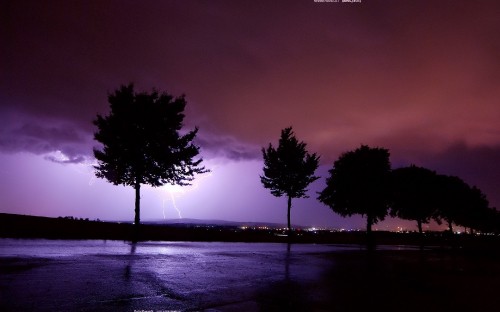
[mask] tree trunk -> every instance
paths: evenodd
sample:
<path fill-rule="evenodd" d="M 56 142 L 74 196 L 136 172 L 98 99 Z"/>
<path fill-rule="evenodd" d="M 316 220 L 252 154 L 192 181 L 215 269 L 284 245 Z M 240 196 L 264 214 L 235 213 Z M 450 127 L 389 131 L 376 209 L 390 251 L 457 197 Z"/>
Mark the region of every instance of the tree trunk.
<path fill-rule="evenodd" d="M 287 218 L 288 230 L 288 234 L 291 235 L 291 228 L 290 213 L 291 209 L 292 197 L 290 196 L 288 196 L 288 209 Z"/>
<path fill-rule="evenodd" d="M 140 183 L 136 182 L 135 187 L 135 221 L 134 223 L 136 227 L 138 227 L 140 223 Z"/>
<path fill-rule="evenodd" d="M 366 230 L 367 238 L 367 247 L 368 251 L 370 251 L 374 250 L 374 241 L 372 231 L 372 225 L 373 221 L 371 215 L 369 214 L 367 214 L 367 226 Z"/>
<path fill-rule="evenodd" d="M 453 234 L 453 232 L 452 221 L 448 221 L 448 223 L 449 229 L 451 234 Z"/>
<path fill-rule="evenodd" d="M 138 242 L 140 237 L 140 184 L 137 180 L 136 183 L 134 187 L 135 189 L 135 213 L 133 237 L 133 242 Z"/>
<path fill-rule="evenodd" d="M 366 232 L 367 230 L 367 235 L 370 236 L 372 231 L 372 219 L 370 215 L 368 213 L 367 218 L 367 225 Z"/>
<path fill-rule="evenodd" d="M 419 233 L 419 238 L 420 250 L 423 250 L 424 248 L 424 241 L 422 225 L 422 220 L 418 219 L 417 222 Z"/>
<path fill-rule="evenodd" d="M 421 220 L 417 220 L 418 228 L 420 236 L 422 236 L 423 232 L 422 226 L 422 222 Z"/>

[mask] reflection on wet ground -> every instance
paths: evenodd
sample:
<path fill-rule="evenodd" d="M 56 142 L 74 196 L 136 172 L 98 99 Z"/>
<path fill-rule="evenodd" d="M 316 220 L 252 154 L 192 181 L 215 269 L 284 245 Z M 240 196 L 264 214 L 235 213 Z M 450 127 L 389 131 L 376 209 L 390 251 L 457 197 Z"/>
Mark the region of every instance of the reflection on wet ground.
<path fill-rule="evenodd" d="M 424 307 L 428 310 L 471 307 L 476 310 L 487 307 L 495 296 L 500 274 L 498 258 L 456 256 L 428 251 L 409 250 L 399 247 L 370 254 L 358 246 L 304 245 L 237 243 L 144 242 L 136 244 L 113 241 L 61 241 L 0 239 L 0 311 L 132 311 L 136 310 L 231 311 L 350 311 L 370 309 L 418 311 Z M 476 285 L 467 290 L 457 285 Z M 425 306 L 418 304 L 425 301 Z"/>
<path fill-rule="evenodd" d="M 283 299 L 288 297 L 288 291 L 295 292 L 291 287 L 296 283 L 303 285 L 318 279 L 329 264 L 329 260 L 316 256 L 321 253 L 353 248 L 349 246 L 302 245 L 239 243 L 191 243 L 147 242 L 135 244 L 112 241 L 1 240 L 2 273 L 5 277 L 0 284 L 2 288 L 1 302 L 4 307 L 12 310 L 65 308 L 82 310 L 149 309 L 178 310 L 231 309 L 235 307 L 252 310 L 258 309 L 260 299 L 265 305 L 275 301 L 266 299 L 267 288 L 284 288 Z M 299 298 L 296 293 L 290 298 Z"/>

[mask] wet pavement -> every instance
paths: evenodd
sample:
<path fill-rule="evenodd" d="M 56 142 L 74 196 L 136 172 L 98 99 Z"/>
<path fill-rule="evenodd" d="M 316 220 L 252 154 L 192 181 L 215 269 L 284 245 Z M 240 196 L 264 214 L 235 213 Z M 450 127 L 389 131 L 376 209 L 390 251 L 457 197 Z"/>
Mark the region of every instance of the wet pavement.
<path fill-rule="evenodd" d="M 254 243 L 144 242 L 135 245 L 117 241 L 81 241 L 0 239 L 0 311 L 255 311 L 448 311 L 498 311 L 498 286 L 500 282 L 500 253 L 494 250 L 479 253 L 454 250 L 423 250 L 394 246 L 380 246 L 376 252 L 367 252 L 356 245 L 333 245 Z"/>
<path fill-rule="evenodd" d="M 0 243 L 0 270 L 2 277 L 0 281 L 0 307 L 2 311 L 62 311 L 100 311 L 175 310 L 190 311 L 205 310 L 228 311 L 252 311 L 266 309 L 272 310 L 286 308 L 297 309 L 313 298 L 319 298 L 320 294 L 307 293 L 333 264 L 331 260 L 321 254 L 353 248 L 322 245 L 296 245 L 260 243 L 220 243 L 144 242 L 136 244 L 113 241 L 62 241 L 40 240 L 16 240 L 2 239 Z"/>

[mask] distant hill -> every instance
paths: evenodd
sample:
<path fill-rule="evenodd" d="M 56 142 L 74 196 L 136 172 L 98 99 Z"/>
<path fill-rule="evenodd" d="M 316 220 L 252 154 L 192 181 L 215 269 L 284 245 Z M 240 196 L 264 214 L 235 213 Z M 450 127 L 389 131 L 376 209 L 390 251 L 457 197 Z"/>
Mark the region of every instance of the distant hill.
<path fill-rule="evenodd" d="M 258 222 L 243 222 L 237 221 L 215 220 L 210 220 L 187 218 L 183 218 L 179 219 L 162 219 L 150 221 L 143 221 L 142 224 L 151 224 L 174 225 L 183 225 L 187 226 L 198 225 L 208 226 L 212 225 L 216 226 L 239 227 L 244 227 L 242 226 L 251 227 L 257 227 L 280 228 L 286 228 L 286 224 L 282 223 Z M 305 228 L 304 226 L 296 225 L 292 225 L 293 228 Z"/>
<path fill-rule="evenodd" d="M 276 230 L 284 225 L 274 223 L 252 222 L 234 222 L 218 220 L 181 219 L 148 221 L 143 223 L 138 231 L 131 222 L 107 221 L 101 221 L 70 217 L 61 217 L 55 218 L 35 216 L 0 213 L 0 237 L 19 238 L 77 239 L 150 240 L 177 241 L 209 241 L 232 242 L 290 242 L 287 237 L 282 236 L 282 231 Z M 303 242 L 310 241 L 317 241 L 315 236 L 309 235 L 305 237 L 295 237 Z M 267 229 L 261 229 L 264 225 Z"/>
<path fill-rule="evenodd" d="M 98 239 L 156 241 L 243 242 L 305 243 L 351 244 L 366 245 L 366 235 L 364 231 L 351 231 L 343 232 L 326 230 L 314 231 L 297 231 L 291 236 L 284 235 L 284 224 L 260 222 L 238 222 L 215 220 L 181 219 L 149 221 L 142 224 L 138 233 L 132 222 L 110 222 L 69 217 L 54 218 L 0 213 L 0 238 L 35 238 L 58 239 Z M 475 249 L 500 250 L 500 238 L 496 236 L 480 235 L 452 235 L 446 232 L 427 232 L 423 238 L 416 233 L 401 233 L 381 231 L 373 232 L 377 244 L 384 245 L 420 245 L 423 241 L 423 245 L 445 248 L 451 244 L 453 248 L 464 247 Z"/>

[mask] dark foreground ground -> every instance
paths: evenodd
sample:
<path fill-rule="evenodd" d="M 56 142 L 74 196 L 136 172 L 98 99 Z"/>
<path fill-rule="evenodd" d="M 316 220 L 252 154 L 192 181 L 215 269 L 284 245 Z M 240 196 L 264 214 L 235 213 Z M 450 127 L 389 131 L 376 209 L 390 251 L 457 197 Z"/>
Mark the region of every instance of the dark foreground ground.
<path fill-rule="evenodd" d="M 121 242 L 94 242 L 79 241 L 61 243 L 57 241 L 19 240 L 0 240 L 0 288 L 0 311 L 138 311 L 142 310 L 163 311 L 173 310 L 186 311 L 426 311 L 498 311 L 500 291 L 500 258 L 495 251 L 466 252 L 459 250 L 400 250 L 396 247 L 380 247 L 376 252 L 368 252 L 357 246 L 342 246 L 295 244 L 216 243 L 142 242 L 135 245 Z M 41 249 L 36 246 L 44 244 L 56 247 Z"/>

